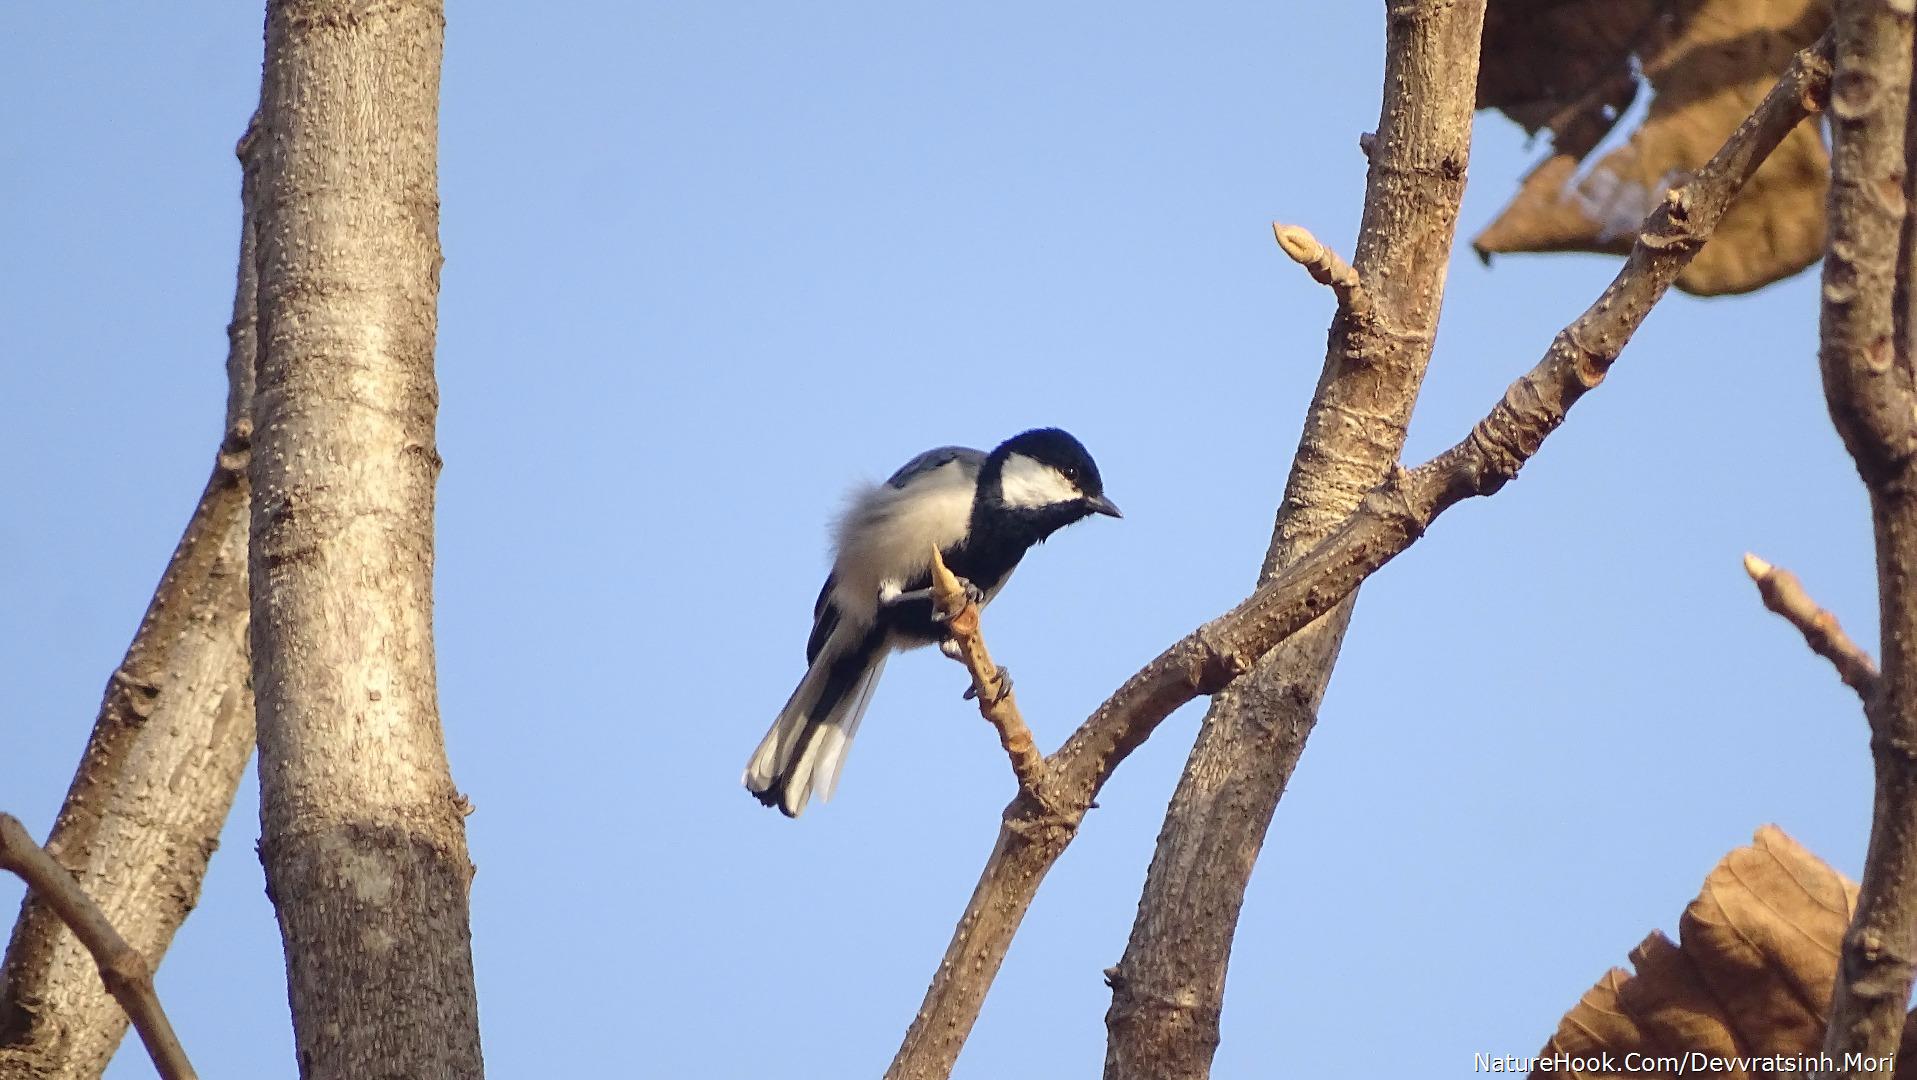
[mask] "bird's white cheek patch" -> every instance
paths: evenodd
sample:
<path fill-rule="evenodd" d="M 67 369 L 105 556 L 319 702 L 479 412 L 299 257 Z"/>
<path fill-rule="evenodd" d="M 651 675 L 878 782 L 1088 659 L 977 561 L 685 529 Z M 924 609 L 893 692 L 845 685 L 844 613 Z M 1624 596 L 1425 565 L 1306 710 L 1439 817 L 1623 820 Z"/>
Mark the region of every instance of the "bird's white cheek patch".
<path fill-rule="evenodd" d="M 1074 484 L 1055 468 L 1022 454 L 1013 454 L 1007 459 L 1002 476 L 1002 493 L 1006 505 L 1021 508 L 1034 508 L 1081 499 L 1082 494 Z"/>

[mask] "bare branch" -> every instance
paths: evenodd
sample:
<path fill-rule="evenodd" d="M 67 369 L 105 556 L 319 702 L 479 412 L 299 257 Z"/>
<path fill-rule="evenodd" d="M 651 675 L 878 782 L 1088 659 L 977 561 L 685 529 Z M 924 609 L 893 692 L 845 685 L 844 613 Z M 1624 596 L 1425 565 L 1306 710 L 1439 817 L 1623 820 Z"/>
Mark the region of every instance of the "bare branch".
<path fill-rule="evenodd" d="M 1798 629 L 1812 650 L 1832 663 L 1843 681 L 1868 701 L 1879 676 L 1874 662 L 1843 630 L 1834 615 L 1816 604 L 1795 575 L 1752 554 L 1744 555 L 1744 567 L 1756 585 L 1766 608 L 1782 617 Z"/>
<path fill-rule="evenodd" d="M 66 924 L 96 960 L 102 984 L 120 1004 L 137 1029 L 160 1075 L 168 1080 L 198 1080 L 176 1036 L 154 991 L 151 968 L 144 957 L 126 942 L 70 873 L 34 842 L 21 823 L 10 814 L 0 813 L 0 869 L 18 875 Z"/>
<path fill-rule="evenodd" d="M 1307 230 L 1301 227 L 1273 223 L 1274 236 L 1286 255 L 1306 270 L 1314 280 L 1331 288 L 1336 296 L 1340 311 L 1354 319 L 1367 319 L 1371 315 L 1372 303 L 1357 272 L 1336 253 L 1321 243 Z"/>
<path fill-rule="evenodd" d="M 1882 484 L 1897 474 L 1917 451 L 1917 418 L 1907 404 L 1913 395 L 1911 366 L 1905 343 L 1898 340 L 1897 283 L 1904 212 L 1904 142 L 1910 80 L 1911 8 L 1879 0 L 1847 0 L 1837 8 L 1837 70 L 1831 94 L 1832 180 L 1829 199 L 1830 239 L 1823 275 L 1819 359 L 1833 421 L 1868 484 Z"/>
<path fill-rule="evenodd" d="M 254 715 L 247 650 L 247 480 L 255 339 L 255 122 L 236 149 L 242 165 L 240 250 L 227 357 L 228 389 L 225 426 L 210 477 L 120 665 L 108 680 L 94 725 L 46 846 L 88 888 L 105 915 L 143 955 L 159 959 L 193 906 L 254 743 Z M 127 1015 L 101 988 L 91 958 L 47 902 L 30 893 L 15 924 L 0 974 L 0 1075 L 26 1075 L 47 1080 L 98 1078 L 124 1037 Z"/>
<path fill-rule="evenodd" d="M 1913 386 L 1907 287 L 1913 270 L 1906 210 L 1913 194 L 1906 155 L 1911 117 L 1913 18 L 1910 0 L 1839 0 L 1835 18 L 1835 71 L 1831 94 L 1832 180 L 1828 204 L 1829 242 L 1823 273 L 1820 360 L 1829 410 L 1869 492 L 1878 568 L 1882 672 L 1865 703 L 1876 775 L 1872 825 L 1858 902 L 1844 940 L 1823 1050 L 1835 1066 L 1824 1075 L 1862 1077 L 1898 1051 L 1917 958 L 1917 387 Z"/>
<path fill-rule="evenodd" d="M 1709 236 L 1756 167 L 1820 99 L 1830 76 L 1827 41 L 1795 55 L 1789 70 L 1711 161 L 1647 217 L 1625 265 L 1592 306 L 1557 336 L 1537 365 L 1511 384 L 1504 396 L 1461 442 L 1412 471 L 1394 470 L 1331 535 L 1225 615 L 1188 634 L 1127 680 L 1048 761 L 1041 800 L 1021 796 L 1008 806 L 1001 834 L 888 1078 L 947 1077 L 1022 917 L 1043 877 L 1072 839 L 1095 795 L 1118 765 L 1178 706 L 1227 686 L 1265 652 L 1342 601 L 1370 574 L 1411 545 L 1444 510 L 1469 497 L 1493 494 L 1518 473 L 1579 398 L 1599 384 L 1635 330 Z"/>
<path fill-rule="evenodd" d="M 1329 325 L 1323 371 L 1308 409 L 1257 581 L 1265 581 L 1326 539 L 1400 462 L 1411 414 L 1431 358 L 1468 165 L 1487 4 L 1480 0 L 1403 0 L 1387 4 L 1384 79 L 1376 134 L 1360 141 L 1370 165 L 1352 267 L 1369 302 L 1339 309 Z M 1206 1076 L 1215 1052 L 1231 947 L 1249 880 L 1270 823 L 1315 723 L 1356 599 L 1355 594 L 1259 660 L 1245 677 L 1211 700 L 1165 814 L 1124 953 L 1111 976 L 1106 1080 L 1182 1080 Z"/>
<path fill-rule="evenodd" d="M 931 561 L 932 595 L 935 608 L 944 622 L 954 658 L 966 667 L 974 680 L 968 695 L 977 699 L 982 716 L 993 725 L 1009 758 L 1021 792 L 1037 795 L 1043 778 L 1044 758 L 1036 747 L 1028 726 L 1023 721 L 1004 673 L 990 658 L 979 627 L 979 612 L 934 545 Z"/>
<path fill-rule="evenodd" d="M 1215 671 L 1247 666 L 1267 649 L 1338 602 L 1370 573 L 1410 545 L 1441 512 L 1465 498 L 1494 493 L 1516 474 L 1580 397 L 1600 384 L 1628 340 L 1709 235 L 1766 154 L 1805 117 L 1814 89 L 1829 78 L 1829 65 L 1817 46 L 1797 54 L 1785 75 L 1712 160 L 1687 183 L 1672 190 L 1643 224 L 1626 263 L 1595 303 L 1557 335 L 1538 364 L 1510 385 L 1503 398 L 1463 441 L 1410 472 L 1389 475 L 1331 537 L 1265 584 L 1237 608 L 1172 647 L 1126 683 L 1082 726 L 1055 758 L 1054 782 L 1090 798 L 1115 767 L 1165 716 L 1197 694 L 1216 692 Z"/>
<path fill-rule="evenodd" d="M 285 949 L 295 1045 L 303 1080 L 381 1076 L 477 1080 L 484 1072 L 471 944 L 470 889 L 473 875 L 464 820 L 471 807 L 451 777 L 439 707 L 433 634 L 434 490 L 442 463 L 436 447 L 437 388 L 434 361 L 440 269 L 437 136 L 446 8 L 442 0 L 394 0 L 372 5 L 309 0 L 268 0 L 263 64 L 259 303 L 262 325 L 254 406 L 256 451 L 250 463 L 253 673 L 260 708 L 261 859 Z"/>

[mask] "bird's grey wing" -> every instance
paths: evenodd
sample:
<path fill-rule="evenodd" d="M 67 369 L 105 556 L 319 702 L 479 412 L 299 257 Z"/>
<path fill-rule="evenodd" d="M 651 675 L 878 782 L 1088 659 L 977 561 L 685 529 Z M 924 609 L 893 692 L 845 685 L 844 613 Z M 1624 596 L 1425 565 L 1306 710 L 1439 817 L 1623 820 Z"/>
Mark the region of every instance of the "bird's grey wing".
<path fill-rule="evenodd" d="M 985 454 L 968 447 L 941 447 L 916 456 L 883 483 L 856 490 L 838 524 L 835 543 L 834 579 L 828 602 L 838 615 L 837 634 L 844 636 L 848 626 L 868 626 L 875 620 L 881 599 L 924 573 L 932 547 L 946 548 L 964 538 Z"/>
<path fill-rule="evenodd" d="M 815 623 L 807 642 L 806 653 L 808 664 L 814 662 L 840 621 L 840 613 L 831 596 L 837 585 L 837 574 L 828 575 L 815 604 Z"/>
<path fill-rule="evenodd" d="M 945 446 L 926 451 L 914 457 L 887 479 L 886 486 L 896 489 L 904 489 L 915 479 L 954 461 L 959 462 L 968 474 L 975 475 L 982 466 L 987 455 L 973 448 L 958 446 Z"/>

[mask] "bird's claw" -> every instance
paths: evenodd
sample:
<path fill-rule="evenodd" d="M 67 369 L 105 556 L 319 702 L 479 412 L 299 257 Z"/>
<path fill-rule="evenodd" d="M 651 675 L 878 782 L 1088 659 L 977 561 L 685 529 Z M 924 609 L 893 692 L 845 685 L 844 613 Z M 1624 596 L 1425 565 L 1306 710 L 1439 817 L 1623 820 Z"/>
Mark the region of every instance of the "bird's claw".
<path fill-rule="evenodd" d="M 962 590 L 967 604 L 974 607 L 982 606 L 986 599 L 986 592 L 968 579 L 961 577 L 957 579 Z M 935 604 L 930 618 L 935 625 L 942 625 L 948 623 L 952 616 L 947 614 L 942 608 Z"/>
<path fill-rule="evenodd" d="M 1006 699 L 1012 692 L 1012 679 L 1008 669 L 1002 666 L 997 668 L 993 676 L 993 685 L 989 691 L 989 704 L 996 705 Z M 964 700 L 975 700 L 979 695 L 979 687 L 975 684 L 965 691 L 963 695 Z"/>

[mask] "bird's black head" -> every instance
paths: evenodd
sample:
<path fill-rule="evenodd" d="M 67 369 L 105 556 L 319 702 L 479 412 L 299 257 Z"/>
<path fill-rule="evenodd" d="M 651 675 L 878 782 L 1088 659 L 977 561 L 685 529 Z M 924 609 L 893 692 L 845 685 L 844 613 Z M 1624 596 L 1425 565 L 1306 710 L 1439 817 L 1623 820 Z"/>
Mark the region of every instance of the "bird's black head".
<path fill-rule="evenodd" d="M 1041 428 L 1020 433 L 998 446 L 989 456 L 981 476 L 981 489 L 993 489 L 1002 508 L 1061 518 L 1060 525 L 1094 513 L 1121 518 L 1118 508 L 1106 497 L 1098 467 L 1086 448 L 1073 436 L 1058 428 Z"/>

